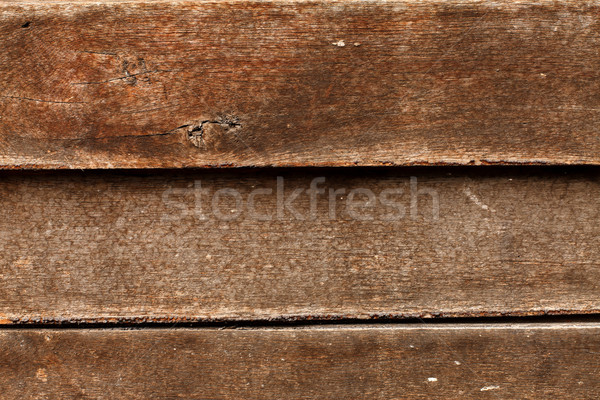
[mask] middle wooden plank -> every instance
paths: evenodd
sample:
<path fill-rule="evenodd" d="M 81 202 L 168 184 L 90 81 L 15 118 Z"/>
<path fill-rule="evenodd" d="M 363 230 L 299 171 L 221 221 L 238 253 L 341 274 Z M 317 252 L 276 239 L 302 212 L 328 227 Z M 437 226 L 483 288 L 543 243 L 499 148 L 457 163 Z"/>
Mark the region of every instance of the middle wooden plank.
<path fill-rule="evenodd" d="M 246 170 L 145 173 L 5 173 L 0 180 L 0 310 L 3 322 L 140 320 L 176 320 L 316 318 L 451 315 L 456 316 L 595 312 L 600 309 L 600 230 L 598 226 L 600 187 L 597 170 L 528 170 L 508 169 L 476 170 L 321 170 Z"/>

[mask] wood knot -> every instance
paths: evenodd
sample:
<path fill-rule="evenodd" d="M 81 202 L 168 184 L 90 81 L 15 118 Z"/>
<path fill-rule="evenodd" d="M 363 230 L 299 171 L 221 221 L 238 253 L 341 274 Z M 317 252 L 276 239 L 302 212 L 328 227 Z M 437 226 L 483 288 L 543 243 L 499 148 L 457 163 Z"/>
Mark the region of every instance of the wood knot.
<path fill-rule="evenodd" d="M 215 148 L 222 140 L 224 135 L 230 133 L 235 133 L 241 126 L 239 118 L 233 115 L 223 115 L 214 120 L 204 120 L 197 123 L 187 125 L 188 131 L 188 138 L 193 145 L 199 148 L 207 149 L 208 148 Z"/>

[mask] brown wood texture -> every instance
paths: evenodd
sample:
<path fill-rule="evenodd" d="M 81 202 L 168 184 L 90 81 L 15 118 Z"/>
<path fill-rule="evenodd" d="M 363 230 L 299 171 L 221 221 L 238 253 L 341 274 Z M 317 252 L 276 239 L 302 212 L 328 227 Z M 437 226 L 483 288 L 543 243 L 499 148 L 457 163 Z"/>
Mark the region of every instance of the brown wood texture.
<path fill-rule="evenodd" d="M 140 330 L 12 330 L 0 332 L 0 387 L 3 399 L 33 400 L 100 399 L 363 399 L 597 399 L 600 395 L 600 382 L 597 371 L 600 367 L 600 326 L 596 324 L 562 325 L 536 325 L 396 326 L 378 327 L 372 326 L 289 329 L 220 330 L 212 329 Z"/>
<path fill-rule="evenodd" d="M 0 168 L 145 168 L 215 166 L 376 165 L 516 163 L 597 164 L 600 159 L 600 4 L 596 1 L 512 1 L 430 0 L 354 1 L 219 1 L 1 2 L 0 11 Z"/>
<path fill-rule="evenodd" d="M 600 247 L 599 214 L 600 182 L 596 169 L 448 169 L 357 169 L 341 170 L 234 170 L 175 172 L 99 172 L 27 173 L 5 172 L 0 178 L 0 312 L 3 322 L 84 321 L 179 321 L 385 317 L 509 315 L 598 312 L 600 308 Z M 316 200 L 311 208 L 311 181 Z"/>

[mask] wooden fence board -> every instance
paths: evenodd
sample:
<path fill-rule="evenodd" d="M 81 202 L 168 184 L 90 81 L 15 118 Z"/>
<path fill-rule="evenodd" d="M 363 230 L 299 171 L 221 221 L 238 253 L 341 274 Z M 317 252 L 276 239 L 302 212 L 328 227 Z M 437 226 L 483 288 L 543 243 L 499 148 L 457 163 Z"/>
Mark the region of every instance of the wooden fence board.
<path fill-rule="evenodd" d="M 344 326 L 327 328 L 230 330 L 203 329 L 99 330 L 6 330 L 0 332 L 0 389 L 5 400 L 128 399 L 333 399 L 552 399 L 561 398 L 596 399 L 600 394 L 600 381 L 596 373 L 600 367 L 600 326 L 596 324 L 558 325 L 538 325 L 386 326 Z"/>
<path fill-rule="evenodd" d="M 470 0 L 268 1 L 26 1 L 3 1 L 0 9 L 0 168 L 142 168 L 226 166 L 477 164 L 597 164 L 600 160 L 600 4 L 596 1 L 474 1 Z"/>
<path fill-rule="evenodd" d="M 309 318 L 512 315 L 590 313 L 600 310 L 600 234 L 599 215 L 600 181 L 595 170 L 498 169 L 488 170 L 373 169 L 259 170 L 253 169 L 186 172 L 125 172 L 5 173 L 0 178 L 0 314 L 2 322 L 166 320 L 192 321 Z"/>

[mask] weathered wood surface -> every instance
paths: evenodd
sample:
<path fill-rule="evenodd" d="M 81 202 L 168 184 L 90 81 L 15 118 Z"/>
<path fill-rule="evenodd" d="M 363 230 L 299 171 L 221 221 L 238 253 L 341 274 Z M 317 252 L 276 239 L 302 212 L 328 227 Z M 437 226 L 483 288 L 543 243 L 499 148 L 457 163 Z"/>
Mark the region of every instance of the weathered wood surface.
<path fill-rule="evenodd" d="M 469 170 L 319 169 L 315 170 L 234 170 L 150 173 L 134 172 L 4 173 L 0 179 L 0 312 L 3 322 L 152 320 L 270 319 L 285 318 L 366 318 L 380 316 L 403 317 L 437 315 L 523 315 L 549 313 L 587 313 L 600 311 L 600 238 L 599 215 L 600 181 L 596 170 L 518 169 Z M 315 200 L 311 211 L 310 183 L 314 180 Z M 366 204 L 372 191 L 372 204 Z"/>
<path fill-rule="evenodd" d="M 600 4 L 596 1 L 511 1 L 432 0 L 350 1 L 156 1 L 64 2 L 42 1 L 0 2 L 0 168 L 145 168 L 207 166 L 380 165 L 437 164 L 538 163 L 597 164 L 600 160 Z"/>
<path fill-rule="evenodd" d="M 14 330 L 0 331 L 0 389 L 4 400 L 128 399 L 391 399 L 597 399 L 600 395 L 600 382 L 597 371 L 600 367 L 600 328 L 599 324 L 513 326 L 487 326 L 483 325 L 443 326 L 332 327 L 328 328 L 229 330 L 203 329 L 149 330 Z"/>

